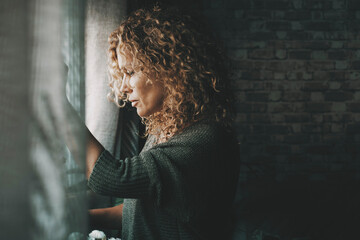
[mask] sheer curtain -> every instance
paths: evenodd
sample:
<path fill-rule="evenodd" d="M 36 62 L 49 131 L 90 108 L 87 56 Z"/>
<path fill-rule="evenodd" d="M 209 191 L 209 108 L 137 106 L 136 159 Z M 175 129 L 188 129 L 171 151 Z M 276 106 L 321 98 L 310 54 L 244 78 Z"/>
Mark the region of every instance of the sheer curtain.
<path fill-rule="evenodd" d="M 113 103 L 106 99 L 110 89 L 109 87 L 107 63 L 108 37 L 112 31 L 117 28 L 125 17 L 127 10 L 127 0 L 88 0 L 86 10 L 85 42 L 86 90 L 86 124 L 95 137 L 101 142 L 103 146 L 117 158 L 130 157 L 139 152 L 138 142 L 139 120 L 135 111 L 129 111 L 125 109 L 120 109 Z M 121 203 L 122 199 L 100 196 L 90 192 L 89 201 L 89 208 L 99 208 L 113 206 Z M 113 231 L 105 232 L 113 236 L 117 234 Z"/>
<path fill-rule="evenodd" d="M 35 221 L 38 227 L 35 236 L 40 239 L 65 239 L 73 232 L 78 232 L 86 234 L 86 211 L 85 184 L 78 186 L 74 191 L 74 181 L 69 181 L 67 149 L 64 143 L 65 129 L 69 128 L 72 132 L 76 132 L 79 153 L 84 157 L 84 133 L 79 132 L 80 127 L 69 113 L 65 103 L 66 91 L 65 85 L 68 77 L 70 85 L 74 87 L 70 92 L 70 102 L 75 103 L 75 107 L 82 115 L 84 99 L 81 94 L 81 86 L 84 82 L 83 59 L 83 23 L 84 10 L 83 1 L 35 0 L 33 7 L 33 26 L 29 28 L 32 39 L 31 76 L 32 90 L 31 95 L 34 120 L 31 128 L 32 132 L 31 139 L 32 144 L 30 154 L 36 170 L 37 178 L 41 183 L 40 187 L 35 187 L 31 195 L 31 200 Z M 69 46 L 67 54 L 62 54 L 64 38 L 68 40 Z M 68 65 L 68 71 L 64 71 L 64 60 Z M 79 171 L 78 175 L 80 179 L 83 174 Z M 71 30 L 65 31 L 67 25 Z M 80 45 L 74 47 L 75 42 Z M 84 166 L 79 166 L 81 170 Z"/>
<path fill-rule="evenodd" d="M 86 10 L 85 41 L 85 47 L 86 53 L 85 57 L 86 75 L 86 116 L 85 118 L 86 124 L 92 133 L 101 143 L 105 148 L 117 157 L 120 157 L 120 148 L 122 132 L 123 112 L 114 104 L 108 101 L 107 96 L 109 91 L 108 80 L 107 60 L 108 38 L 109 34 L 117 27 L 126 13 L 126 1 L 118 0 L 88 0 Z M 113 206 L 116 202 L 115 198 L 100 196 L 90 192 L 89 208 L 97 208 Z"/>
<path fill-rule="evenodd" d="M 106 148 L 117 157 L 130 156 L 138 152 L 138 137 L 139 119 L 134 111 L 119 110 L 115 105 L 107 100 L 108 86 L 106 59 L 107 37 L 120 23 L 126 13 L 126 0 L 90 0 L 86 1 L 78 0 L 2 0 L 0 6 L 0 137 L 0 184 L 1 188 L 0 203 L 0 238 L 19 239 L 79 239 L 88 233 L 86 213 L 88 207 L 107 207 L 118 203 L 116 199 L 97 196 L 92 198 L 89 204 L 83 170 L 84 166 L 79 166 L 73 161 L 63 140 L 66 128 L 76 133 L 77 150 L 83 159 L 85 155 L 84 136 L 65 103 L 67 97 L 92 132 Z"/>
<path fill-rule="evenodd" d="M 0 2 L 0 117 L 0 214 L 1 238 L 25 239 L 30 234 L 31 228 L 29 224 L 32 220 L 30 204 L 27 200 L 30 192 L 29 183 L 32 178 L 32 167 L 29 157 L 29 135 L 30 109 L 28 108 L 30 71 L 29 62 L 30 37 L 27 33 L 27 20 L 29 17 L 29 8 L 26 0 L 5 0 Z"/>
<path fill-rule="evenodd" d="M 86 210 L 85 185 L 77 189 L 76 193 L 69 189 L 67 182 L 66 161 L 67 152 L 64 142 L 65 126 L 77 132 L 78 152 L 84 157 L 83 135 L 65 106 L 65 83 L 66 78 L 63 56 L 61 52 L 62 44 L 63 21 L 68 9 L 66 1 L 54 0 L 5 0 L 0 3 L 1 18 L 0 25 L 0 85 L 0 127 L 1 131 L 0 138 L 0 184 L 1 188 L 0 203 L 0 239 L 67 239 L 72 232 L 86 233 Z M 71 3 L 81 11 L 83 1 L 75 0 Z M 82 57 L 80 51 L 78 59 L 80 66 Z M 81 82 L 81 71 L 78 71 L 78 76 Z M 74 239 L 74 234 L 69 237 Z"/>

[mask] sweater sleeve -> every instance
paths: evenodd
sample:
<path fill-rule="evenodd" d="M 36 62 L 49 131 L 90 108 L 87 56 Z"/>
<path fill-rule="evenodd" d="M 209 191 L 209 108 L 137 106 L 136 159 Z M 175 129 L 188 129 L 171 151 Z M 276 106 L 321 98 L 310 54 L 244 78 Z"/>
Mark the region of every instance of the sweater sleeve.
<path fill-rule="evenodd" d="M 188 192 L 194 189 L 204 189 L 204 183 L 200 180 L 207 179 L 209 159 L 207 151 L 210 147 L 205 145 L 211 141 L 213 135 L 208 133 L 210 129 L 196 128 L 191 131 L 187 131 L 173 138 L 167 142 L 150 147 L 143 151 L 137 156 L 121 160 L 115 159 L 106 149 L 101 153 L 89 178 L 88 185 L 93 191 L 101 195 L 105 195 L 126 198 L 144 198 L 149 197 L 159 206 L 171 202 L 189 203 L 187 196 L 191 195 Z M 203 165 L 205 158 L 208 164 Z M 197 176 L 200 171 L 202 176 Z"/>
<path fill-rule="evenodd" d="M 237 170 L 234 164 L 236 159 L 232 158 L 227 138 L 220 135 L 224 131 L 219 131 L 216 126 L 204 124 L 197 124 L 170 139 L 166 142 L 155 145 L 143 151 L 137 156 L 123 160 L 115 160 L 107 150 L 103 152 L 96 163 L 89 180 L 89 187 L 98 194 L 116 196 L 126 198 L 146 198 L 154 203 L 157 207 L 162 209 L 182 222 L 201 222 L 211 218 L 212 214 L 210 210 L 213 206 L 213 202 L 208 200 L 219 194 L 223 199 L 231 197 L 227 190 L 232 188 L 233 178 Z"/>
<path fill-rule="evenodd" d="M 156 145 L 142 152 L 137 156 L 121 160 L 115 159 L 106 149 L 101 153 L 97 161 L 89 178 L 88 185 L 93 191 L 101 195 L 105 195 L 126 198 L 144 198 L 149 197 L 159 206 L 167 202 L 175 202 L 185 203 L 187 194 L 184 191 L 196 186 L 199 190 L 197 174 L 201 168 L 203 177 L 206 172 L 206 167 L 201 165 L 200 158 L 204 151 L 204 141 L 199 141 L 201 135 L 201 131 L 195 139 L 192 132 L 185 136 L 175 137 L 171 141 Z"/>
<path fill-rule="evenodd" d="M 93 191 L 101 195 L 106 195 L 127 198 L 139 198 L 148 196 L 149 192 L 149 182 L 150 184 L 149 176 L 144 166 L 138 156 L 130 158 L 126 158 L 123 160 L 117 160 L 105 149 L 100 155 L 89 178 L 88 185 Z"/>

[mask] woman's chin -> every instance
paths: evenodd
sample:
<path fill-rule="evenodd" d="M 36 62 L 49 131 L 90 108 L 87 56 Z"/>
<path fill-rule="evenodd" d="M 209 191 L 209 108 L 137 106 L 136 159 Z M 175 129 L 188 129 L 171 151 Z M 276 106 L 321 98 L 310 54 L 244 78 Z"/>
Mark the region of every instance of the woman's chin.
<path fill-rule="evenodd" d="M 140 110 L 142 109 L 137 108 L 137 113 L 139 117 L 146 117 L 149 115 L 144 112 Z"/>
<path fill-rule="evenodd" d="M 153 114 L 157 112 L 158 111 L 153 112 L 155 111 L 144 111 L 140 108 L 137 108 L 137 112 L 138 116 L 144 118 L 148 117 Z"/>

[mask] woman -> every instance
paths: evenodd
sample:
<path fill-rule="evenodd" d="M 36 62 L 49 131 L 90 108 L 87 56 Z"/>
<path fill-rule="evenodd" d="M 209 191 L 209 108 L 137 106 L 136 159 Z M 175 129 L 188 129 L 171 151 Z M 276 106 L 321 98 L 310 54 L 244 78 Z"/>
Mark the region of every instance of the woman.
<path fill-rule="evenodd" d="M 217 50 L 206 35 L 201 34 L 201 27 L 189 17 L 181 15 L 175 11 L 165 10 L 156 7 L 151 10 L 139 10 L 130 15 L 109 37 L 110 46 L 109 51 L 110 60 L 111 88 L 110 98 L 121 107 L 130 102 L 144 122 L 148 139 L 141 153 L 137 156 L 120 160 L 114 159 L 94 137 L 90 137 L 87 154 L 87 169 L 88 183 L 91 189 L 100 194 L 125 198 L 123 204 L 112 208 L 90 210 L 90 220 L 94 226 L 105 227 L 122 228 L 122 238 L 126 240 L 137 239 L 227 239 L 230 235 L 230 221 L 231 207 L 235 192 L 239 165 L 238 146 L 231 132 L 231 118 L 228 95 L 226 91 L 227 82 Z"/>

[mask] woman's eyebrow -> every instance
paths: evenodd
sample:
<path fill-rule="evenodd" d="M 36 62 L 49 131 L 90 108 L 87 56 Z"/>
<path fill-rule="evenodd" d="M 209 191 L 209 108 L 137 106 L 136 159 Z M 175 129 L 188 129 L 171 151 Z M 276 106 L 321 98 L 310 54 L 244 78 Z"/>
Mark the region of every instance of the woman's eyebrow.
<path fill-rule="evenodd" d="M 120 66 L 120 69 L 126 69 L 127 70 L 132 69 L 132 65 L 131 64 L 128 64 Z"/>
<path fill-rule="evenodd" d="M 125 66 L 121 67 L 120 66 L 120 71 L 125 72 L 129 71 L 128 70 Z"/>

